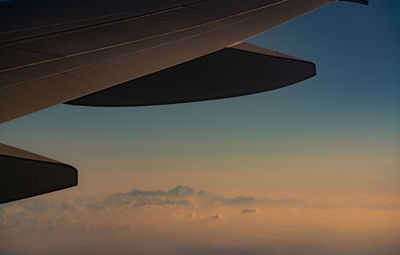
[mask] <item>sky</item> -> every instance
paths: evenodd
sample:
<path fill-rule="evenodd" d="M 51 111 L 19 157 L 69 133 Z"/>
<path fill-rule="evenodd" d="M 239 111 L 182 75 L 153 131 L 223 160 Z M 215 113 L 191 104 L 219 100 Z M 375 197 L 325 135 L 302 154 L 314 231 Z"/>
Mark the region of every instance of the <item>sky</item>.
<path fill-rule="evenodd" d="M 399 0 L 374 0 L 367 7 L 350 3 L 335 3 L 248 40 L 247 42 L 314 62 L 318 68 L 316 77 L 295 85 L 269 92 L 229 99 L 172 105 L 125 108 L 100 108 L 59 105 L 0 125 L 1 142 L 37 153 L 75 166 L 79 172 L 79 186 L 73 188 L 0 206 L 0 254 L 126 254 L 221 254 L 400 254 L 400 216 L 400 83 L 398 67 L 400 37 Z"/>

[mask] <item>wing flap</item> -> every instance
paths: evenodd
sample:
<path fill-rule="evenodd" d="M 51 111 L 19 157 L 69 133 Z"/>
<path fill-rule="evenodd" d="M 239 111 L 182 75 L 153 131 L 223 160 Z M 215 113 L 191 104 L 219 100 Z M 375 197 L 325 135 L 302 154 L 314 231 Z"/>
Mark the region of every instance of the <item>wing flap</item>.
<path fill-rule="evenodd" d="M 245 43 L 236 45 L 166 69 L 111 87 L 68 102 L 66 104 L 94 106 L 134 106 L 179 103 L 208 100 L 238 96 L 273 90 L 305 80 L 315 75 L 315 64 Z"/>

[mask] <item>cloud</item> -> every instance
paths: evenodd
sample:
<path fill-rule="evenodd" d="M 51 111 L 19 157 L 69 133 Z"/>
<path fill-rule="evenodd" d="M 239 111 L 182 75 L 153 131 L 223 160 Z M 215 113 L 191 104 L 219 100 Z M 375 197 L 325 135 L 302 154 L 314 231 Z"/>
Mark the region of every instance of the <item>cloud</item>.
<path fill-rule="evenodd" d="M 210 216 L 210 218 L 216 220 L 216 219 L 220 219 L 222 216 L 219 214 L 214 214 Z"/>
<path fill-rule="evenodd" d="M 179 210 L 181 215 L 197 215 L 197 217 L 184 217 L 191 220 L 207 219 L 217 219 L 221 218 L 221 214 L 214 214 L 210 216 L 211 211 L 216 209 L 227 210 L 231 207 L 242 207 L 255 208 L 269 206 L 295 206 L 300 203 L 295 200 L 275 200 L 267 198 L 262 199 L 258 199 L 252 196 L 247 197 L 241 196 L 230 198 L 219 196 L 203 190 L 199 190 L 186 186 L 179 185 L 166 191 L 160 190 L 145 190 L 133 189 L 132 191 L 124 193 L 115 193 L 105 197 L 87 196 L 76 197 L 63 200 L 48 200 L 38 197 L 4 205 L 0 207 L 0 222 L 1 228 L 32 228 L 49 229 L 61 226 L 74 226 L 78 228 L 81 220 L 90 227 L 98 226 L 113 225 L 108 222 L 112 219 L 107 219 L 112 215 L 120 215 L 130 220 L 127 226 L 132 224 L 139 219 L 146 218 L 149 213 L 171 217 Z M 244 209 L 240 213 L 252 213 L 254 209 Z"/>
<path fill-rule="evenodd" d="M 259 201 L 253 197 L 238 197 L 236 198 L 230 199 L 224 202 L 223 204 L 226 205 L 251 205 L 255 204 Z"/>
<path fill-rule="evenodd" d="M 241 196 L 231 199 L 227 199 L 223 200 L 222 204 L 228 206 L 249 206 L 254 207 L 258 206 L 273 207 L 285 207 L 289 206 L 300 207 L 305 207 L 308 205 L 304 202 L 299 200 L 291 199 L 274 199 L 266 198 L 258 199 L 252 196 L 246 197 Z"/>
<path fill-rule="evenodd" d="M 50 251 L 44 254 L 53 254 L 55 250 L 61 254 L 80 254 L 95 253 L 100 255 L 112 253 L 122 247 L 126 252 L 116 254 L 124 255 L 131 254 L 263 254 L 311 254 L 307 251 L 301 252 L 293 251 L 286 245 L 278 244 L 278 248 L 284 247 L 289 250 L 285 253 L 275 252 L 263 241 L 281 234 L 280 239 L 294 242 L 286 234 L 289 230 L 300 237 L 306 233 L 326 233 L 326 237 L 317 235 L 314 239 L 331 237 L 330 229 L 325 228 L 325 218 L 332 217 L 333 224 L 337 224 L 340 230 L 344 227 L 357 230 L 360 224 L 366 224 L 372 231 L 365 236 L 365 240 L 373 239 L 370 235 L 378 223 L 364 223 L 364 219 L 375 216 L 389 219 L 380 221 L 395 224 L 397 215 L 392 211 L 399 207 L 382 204 L 371 205 L 371 201 L 365 204 L 358 202 L 351 207 L 334 207 L 335 203 L 329 200 L 323 205 L 292 199 L 277 199 L 248 196 L 226 197 L 189 187 L 180 185 L 168 190 L 144 190 L 134 189 L 129 192 L 111 194 L 107 196 L 90 196 L 70 197 L 66 199 L 52 199 L 48 196 L 42 196 L 0 206 L 0 239 L 5 245 L 14 240 L 24 244 L 20 251 L 30 251 L 25 254 L 43 254 L 43 250 Z M 79 251 L 75 247 L 88 247 L 85 251 Z M 252 247 L 257 239 L 260 247 Z M 374 209 L 381 210 L 377 215 Z M 343 221 L 343 216 L 350 220 Z M 192 248 L 199 244 L 199 249 Z M 388 227 L 383 223 L 381 228 Z M 352 211 L 355 206 L 359 209 Z M 25 243 L 32 243 L 27 247 Z M 357 219 L 364 214 L 363 218 Z"/>
<path fill-rule="evenodd" d="M 160 217 L 160 221 L 178 222 L 183 219 L 194 222 L 204 222 L 221 218 L 221 214 L 214 211 L 218 211 L 224 214 L 224 218 L 234 217 L 238 214 L 250 214 L 258 212 L 262 207 L 265 212 L 272 208 L 304 208 L 308 209 L 339 208 L 328 203 L 323 205 L 292 199 L 257 198 L 253 196 L 241 196 L 230 198 L 216 195 L 206 191 L 179 185 L 166 191 L 160 190 L 143 190 L 135 189 L 126 193 L 117 193 L 102 197 L 90 196 L 74 197 L 64 200 L 49 200 L 39 197 L 7 204 L 0 206 L 0 229 L 16 230 L 25 228 L 34 229 L 71 228 L 102 228 L 133 227 L 142 222 L 154 223 L 154 218 Z M 360 204 L 352 206 L 366 209 L 385 210 L 398 210 L 399 206 L 389 205 Z M 115 226 L 117 221 L 121 225 Z"/>
<path fill-rule="evenodd" d="M 257 209 L 245 209 L 241 210 L 241 213 L 256 213 L 257 211 Z"/>
<path fill-rule="evenodd" d="M 194 206 L 198 207 L 213 206 L 244 206 L 248 207 L 267 206 L 271 207 L 290 206 L 304 206 L 303 202 L 297 200 L 279 199 L 275 200 L 275 199 L 266 198 L 258 199 L 252 196 L 244 197 L 246 196 L 240 196 L 232 198 L 221 197 L 205 191 L 186 186 L 179 185 L 167 191 L 157 190 L 142 190 L 134 189 L 130 192 L 126 193 L 119 193 L 110 195 L 106 200 L 104 204 L 108 206 L 120 207 L 125 206 L 135 207 L 138 208 L 148 206 Z"/>
<path fill-rule="evenodd" d="M 105 196 L 81 196 L 58 200 L 51 200 L 42 197 L 38 197 L 0 206 L 0 230 L 19 231 L 24 229 L 37 230 L 63 229 L 67 231 L 71 230 L 122 229 L 135 229 L 141 225 L 149 227 L 159 228 L 159 226 L 180 225 L 184 228 L 189 224 L 204 224 L 208 222 L 221 219 L 224 213 L 224 219 L 229 219 L 240 213 L 253 213 L 252 209 L 242 209 L 246 208 L 255 208 L 288 205 L 296 206 L 295 200 L 275 200 L 267 198 L 259 199 L 252 196 L 247 197 L 241 196 L 230 198 L 216 195 L 206 191 L 186 186 L 179 185 L 168 190 L 143 190 L 135 189 L 125 193 L 116 193 Z"/>
<path fill-rule="evenodd" d="M 177 185 L 177 186 L 167 191 L 157 190 L 156 191 L 148 190 L 144 191 L 135 189 L 128 193 L 120 193 L 116 195 L 128 196 L 137 197 L 142 196 L 146 196 L 157 197 L 161 196 L 182 197 L 187 197 L 193 195 L 196 191 L 192 188 L 187 186 Z"/>
<path fill-rule="evenodd" d="M 130 192 L 126 193 L 121 193 L 113 194 L 108 197 L 104 203 L 107 206 L 119 207 L 126 206 L 138 208 L 149 206 L 171 207 L 172 206 L 192 206 L 191 202 L 187 198 L 195 194 L 195 189 L 185 186 L 179 185 L 167 191 L 157 190 L 142 190 L 134 189 Z"/>

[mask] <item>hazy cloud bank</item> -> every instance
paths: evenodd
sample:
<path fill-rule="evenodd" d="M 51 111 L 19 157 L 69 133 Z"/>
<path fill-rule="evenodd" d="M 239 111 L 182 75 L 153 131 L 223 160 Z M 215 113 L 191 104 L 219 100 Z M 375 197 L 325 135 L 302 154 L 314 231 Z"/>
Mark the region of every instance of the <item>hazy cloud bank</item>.
<path fill-rule="evenodd" d="M 130 226 L 136 225 L 147 220 L 152 223 L 151 217 L 168 218 L 172 221 L 193 220 L 211 220 L 221 219 L 223 214 L 235 217 L 241 214 L 254 214 L 258 212 L 267 212 L 273 208 L 333 209 L 339 207 L 328 202 L 320 203 L 310 203 L 295 199 L 282 199 L 258 198 L 251 196 L 241 196 L 230 198 L 216 195 L 206 191 L 179 185 L 169 190 L 141 190 L 135 189 L 126 193 L 117 193 L 104 197 L 88 196 L 76 197 L 64 200 L 51 200 L 38 197 L 7 204 L 0 206 L 0 229 L 8 229 L 17 230 L 22 228 L 41 229 L 50 229 L 56 227 L 80 228 L 85 225 L 87 229 L 103 227 Z M 399 210 L 397 205 L 380 205 L 364 203 L 351 206 L 372 210 Z M 347 204 L 342 208 L 349 208 Z"/>
<path fill-rule="evenodd" d="M 129 192 L 112 194 L 105 196 L 82 196 L 59 200 L 39 197 L 2 205 L 0 209 L 0 254 L 88 254 L 150 254 L 286 254 L 347 254 L 334 251 L 339 245 L 326 242 L 334 236 L 342 246 L 362 250 L 366 242 L 376 235 L 376 246 L 380 249 L 387 248 L 378 246 L 383 239 L 392 246 L 398 241 L 400 212 L 395 205 L 382 205 L 363 202 L 358 204 L 339 206 L 328 201 L 321 204 L 294 199 L 285 199 L 259 198 L 251 196 L 226 197 L 190 187 L 179 185 L 169 190 L 142 190 L 134 189 Z M 321 247 L 310 244 L 310 240 L 321 242 Z M 389 255 L 394 250 L 398 251 L 396 247 L 387 250 Z M 358 240 L 351 241 L 356 235 Z M 338 235 L 335 233 L 350 233 Z M 315 250 L 320 253 L 311 253 Z M 355 252 L 351 254 L 363 254 Z"/>
<path fill-rule="evenodd" d="M 77 197 L 64 200 L 50 200 L 39 197 L 2 205 L 0 209 L 0 220 L 1 228 L 16 230 L 23 228 L 36 229 L 50 229 L 56 227 L 80 228 L 85 225 L 89 228 L 122 225 L 130 226 L 135 222 L 142 222 L 146 219 L 154 216 L 161 217 L 169 217 L 174 219 L 183 218 L 202 220 L 216 220 L 222 218 L 223 210 L 234 214 L 247 213 L 253 212 L 254 208 L 289 207 L 301 207 L 307 205 L 303 202 L 295 200 L 276 200 L 268 198 L 258 199 L 254 197 L 247 197 L 241 196 L 232 198 L 228 198 L 190 187 L 179 185 L 167 191 L 157 190 L 142 190 L 134 189 L 130 192 L 124 193 L 117 193 L 104 197 Z M 117 219 L 113 221 L 113 216 L 123 219 L 129 219 L 129 224 Z"/>

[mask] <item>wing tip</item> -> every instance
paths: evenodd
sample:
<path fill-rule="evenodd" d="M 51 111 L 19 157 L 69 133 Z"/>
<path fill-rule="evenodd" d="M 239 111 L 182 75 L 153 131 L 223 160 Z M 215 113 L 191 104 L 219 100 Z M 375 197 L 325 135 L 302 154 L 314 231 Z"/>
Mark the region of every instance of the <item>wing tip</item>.
<path fill-rule="evenodd" d="M 67 164 L 56 161 L 22 150 L 6 145 L 0 144 L 0 164 L 1 168 L 0 175 L 0 204 L 44 194 L 76 186 L 78 185 L 78 172 L 76 168 Z"/>

